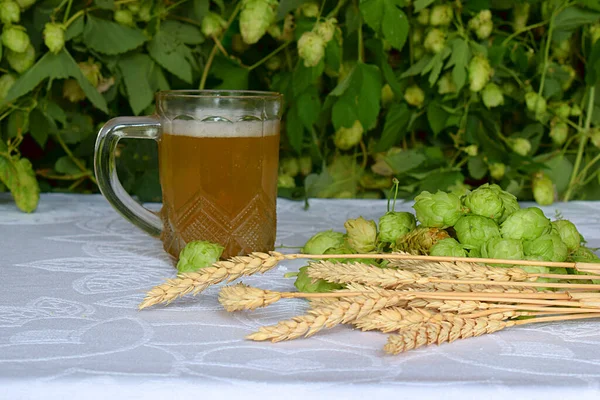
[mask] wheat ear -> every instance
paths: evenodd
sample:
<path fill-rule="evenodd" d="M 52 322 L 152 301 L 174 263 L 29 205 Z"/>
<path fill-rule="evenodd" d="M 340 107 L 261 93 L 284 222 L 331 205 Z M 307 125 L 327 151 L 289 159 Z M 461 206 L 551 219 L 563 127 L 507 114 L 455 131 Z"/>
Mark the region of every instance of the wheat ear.
<path fill-rule="evenodd" d="M 145 298 L 139 306 L 140 309 L 163 303 L 167 304 L 178 298 L 191 293 L 197 295 L 208 287 L 226 280 L 231 281 L 243 276 L 266 272 L 276 266 L 278 262 L 289 257 L 277 252 L 263 253 L 256 252 L 246 256 L 234 257 L 226 261 L 221 261 L 214 263 L 212 267 L 204 268 L 196 272 L 179 274 L 176 278 L 167 280 L 166 282 L 153 288 L 147 293 Z"/>

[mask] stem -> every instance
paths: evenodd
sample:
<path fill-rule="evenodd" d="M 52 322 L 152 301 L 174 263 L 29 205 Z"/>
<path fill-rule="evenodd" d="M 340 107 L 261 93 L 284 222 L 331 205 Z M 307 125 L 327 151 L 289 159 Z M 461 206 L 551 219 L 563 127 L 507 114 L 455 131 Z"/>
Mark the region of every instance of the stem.
<path fill-rule="evenodd" d="M 267 61 L 289 45 L 293 41 L 287 41 L 281 45 L 276 49 L 272 52 L 256 63 L 247 68 L 251 71 L 258 67 Z"/>
<path fill-rule="evenodd" d="M 77 159 L 69 148 L 66 144 L 59 133 L 55 137 L 58 142 L 68 156 L 80 170 L 84 173 L 88 174 L 89 178 L 93 183 L 97 185 L 97 182 L 91 171 L 87 170 L 83 164 Z"/>
<path fill-rule="evenodd" d="M 512 322 L 512 324 L 517 325 L 521 325 L 535 323 L 551 322 L 558 321 L 572 320 L 581 319 L 598 318 L 598 316 L 594 314 L 577 314 L 573 315 L 562 316 L 548 317 L 543 317 L 531 319 L 516 321 Z"/>
<path fill-rule="evenodd" d="M 543 21 L 538 23 L 530 25 L 510 35 L 502 42 L 502 46 L 506 46 L 506 44 L 512 40 L 515 37 L 523 33 L 536 28 L 546 25 L 549 21 Z"/>
<path fill-rule="evenodd" d="M 365 145 L 363 140 L 361 138 L 360 144 L 359 142 L 362 153 L 362 159 L 361 168 L 364 170 L 366 168 L 368 161 L 368 153 Z"/>
<path fill-rule="evenodd" d="M 212 36 L 213 40 L 214 40 L 215 44 L 218 48 L 218 49 L 224 56 L 229 57 L 229 56 L 226 50 L 223 46 L 218 38 L 214 36 Z"/>
<path fill-rule="evenodd" d="M 362 17 L 358 17 L 360 18 L 358 32 L 358 60 L 360 63 L 364 62 L 364 45 L 363 40 L 362 21 Z"/>
<path fill-rule="evenodd" d="M 600 160 L 600 154 L 598 154 L 583 168 L 581 172 L 578 176 L 577 178 L 577 182 L 579 182 L 583 181 L 587 172 L 594 164 Z"/>
<path fill-rule="evenodd" d="M 68 0 L 68 3 L 65 12 L 63 20 L 63 24 L 67 22 L 69 14 L 70 14 L 71 9 L 73 0 Z"/>
<path fill-rule="evenodd" d="M 567 191 L 564 197 L 564 201 L 569 201 L 573 193 L 578 177 L 578 172 L 581 165 L 582 160 L 584 151 L 589 137 L 589 131 L 591 124 L 591 120 L 593 112 L 593 108 L 595 99 L 595 87 L 593 86 L 589 88 L 589 92 L 588 105 L 584 129 L 586 133 L 581 139 L 579 145 L 575 163 L 569 184 Z"/>
<path fill-rule="evenodd" d="M 545 49 L 543 66 L 542 73 L 540 81 L 540 86 L 538 92 L 538 96 L 542 96 L 548 65 L 549 55 L 551 40 L 552 33 L 554 26 L 554 17 L 557 10 L 553 10 L 553 12 L 550 18 L 548 31 L 546 37 L 547 37 Z M 535 101 L 539 101 L 539 99 Z"/>
<path fill-rule="evenodd" d="M 339 0 L 337 4 L 333 10 L 327 15 L 327 18 L 330 18 L 336 16 L 341 8 L 345 5 L 346 1 L 347 0 Z"/>
<path fill-rule="evenodd" d="M 206 81 L 215 56 L 218 50 L 218 46 L 216 42 L 212 49 L 204 69 L 201 79 L 199 89 L 202 90 L 205 88 Z M 227 23 L 221 35 L 222 36 L 227 32 L 233 21 L 239 12 L 241 8 L 242 2 L 238 2 L 227 22 Z M 215 42 L 219 39 L 215 38 Z"/>

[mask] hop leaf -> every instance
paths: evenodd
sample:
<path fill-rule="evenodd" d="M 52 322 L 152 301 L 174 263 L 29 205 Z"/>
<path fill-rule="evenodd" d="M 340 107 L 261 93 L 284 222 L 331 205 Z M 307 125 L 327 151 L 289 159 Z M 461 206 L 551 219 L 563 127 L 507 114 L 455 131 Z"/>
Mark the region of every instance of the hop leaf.
<path fill-rule="evenodd" d="M 414 215 L 408 212 L 397 212 L 391 211 L 383 215 L 379 220 L 379 241 L 386 243 L 396 243 L 398 239 L 405 235 L 416 228 L 416 223 Z"/>
<path fill-rule="evenodd" d="M 345 244 L 344 239 L 344 234 L 339 232 L 335 232 L 331 230 L 320 232 L 311 237 L 306 243 L 302 249 L 302 253 L 307 254 L 324 254 L 328 249 L 342 246 Z"/>
<path fill-rule="evenodd" d="M 375 249 L 377 234 L 377 227 L 374 221 L 365 219 L 362 217 L 358 217 L 360 218 L 347 220 L 344 225 L 347 231 L 347 243 L 351 248 L 359 253 L 367 253 Z"/>
<path fill-rule="evenodd" d="M 201 30 L 204 35 L 208 37 L 217 37 L 221 35 L 227 25 L 227 23 L 220 15 L 213 12 L 208 12 L 206 16 L 202 19 Z"/>
<path fill-rule="evenodd" d="M 2 37 L 2 44 L 11 50 L 18 53 L 22 53 L 26 51 L 28 47 L 31 43 L 29 38 L 24 27 L 15 25 L 6 25 L 3 30 Z"/>
<path fill-rule="evenodd" d="M 457 87 L 452 76 L 452 72 L 447 72 L 439 79 L 437 84 L 438 86 L 438 92 L 441 96 L 442 95 L 450 93 L 454 93 L 457 91 Z"/>
<path fill-rule="evenodd" d="M 245 0 L 240 15 L 240 29 L 244 42 L 248 44 L 254 44 L 265 34 L 268 28 L 274 21 L 276 13 L 277 2 L 273 0 Z"/>
<path fill-rule="evenodd" d="M 461 217 L 463 213 L 462 209 L 462 205 L 459 197 L 454 194 L 440 191 L 432 195 L 429 191 L 424 191 L 416 197 L 413 207 L 416 213 L 416 218 L 420 221 L 423 226 L 428 227 L 446 228 L 454 225 Z"/>
<path fill-rule="evenodd" d="M 30 68 L 34 64 L 35 60 L 35 51 L 32 45 L 29 45 L 24 53 L 17 53 L 9 49 L 7 52 L 7 60 L 10 66 L 16 71 L 20 74 L 22 74 Z"/>
<path fill-rule="evenodd" d="M 19 23 L 20 19 L 20 11 L 19 4 L 14 1 L 10 0 L 4 0 L 0 5 L 0 21 L 5 24 Z"/>
<path fill-rule="evenodd" d="M 348 150 L 360 143 L 364 130 L 362 124 L 357 119 L 350 128 L 341 127 L 337 130 L 335 134 L 334 141 L 336 147 L 342 150 Z"/>
<path fill-rule="evenodd" d="M 344 286 L 340 284 L 327 282 L 326 280 L 322 279 L 314 279 L 309 276 L 307 271 L 309 266 L 305 266 L 300 268 L 295 280 L 294 285 L 299 292 L 310 293 L 324 293 L 331 292 L 335 290 L 339 290 L 344 288 Z"/>
<path fill-rule="evenodd" d="M 483 56 L 479 55 L 472 58 L 468 66 L 469 76 L 470 90 L 474 92 L 481 91 L 485 87 L 488 82 L 490 78 L 492 73 L 492 69 L 487 58 Z"/>
<path fill-rule="evenodd" d="M 219 260 L 224 249 L 224 247 L 219 244 L 213 243 L 206 241 L 194 241 L 186 244 L 186 245 L 179 255 L 179 260 L 177 264 L 177 269 L 179 273 L 193 272 L 199 269 L 209 267 Z"/>
<path fill-rule="evenodd" d="M 64 47 L 65 39 L 65 30 L 63 24 L 50 23 L 46 23 L 43 34 L 44 36 L 44 43 L 52 53 L 57 53 Z"/>
<path fill-rule="evenodd" d="M 325 53 L 325 42 L 321 36 L 313 32 L 304 32 L 298 41 L 298 50 L 300 58 L 304 60 L 304 66 L 309 67 L 313 67 L 319 64 Z"/>
<path fill-rule="evenodd" d="M 35 4 L 36 0 L 16 0 L 16 1 L 22 9 L 26 9 L 34 4 Z"/>

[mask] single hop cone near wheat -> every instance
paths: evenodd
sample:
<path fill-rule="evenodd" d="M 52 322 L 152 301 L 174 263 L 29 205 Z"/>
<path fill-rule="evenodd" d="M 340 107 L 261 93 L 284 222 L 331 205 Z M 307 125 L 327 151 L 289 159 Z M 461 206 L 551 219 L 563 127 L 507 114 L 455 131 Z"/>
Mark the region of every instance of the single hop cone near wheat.
<path fill-rule="evenodd" d="M 442 239 L 450 238 L 450 235 L 445 230 L 438 228 L 428 228 L 420 226 L 402 237 L 396 242 L 395 250 L 402 251 L 414 255 L 427 255 L 432 246 Z"/>

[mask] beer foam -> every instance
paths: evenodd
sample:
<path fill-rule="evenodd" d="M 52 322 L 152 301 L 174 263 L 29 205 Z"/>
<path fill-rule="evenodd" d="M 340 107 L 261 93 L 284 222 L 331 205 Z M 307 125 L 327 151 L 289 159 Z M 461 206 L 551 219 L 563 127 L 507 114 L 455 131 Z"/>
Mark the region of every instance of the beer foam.
<path fill-rule="evenodd" d="M 162 128 L 164 133 L 172 135 L 188 136 L 193 137 L 213 137 L 222 138 L 245 137 L 259 137 L 275 135 L 279 133 L 279 120 L 253 121 L 239 121 L 235 122 L 223 121 L 207 121 L 185 120 L 176 120 L 172 121 L 162 121 Z"/>

